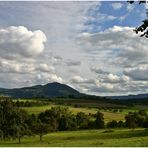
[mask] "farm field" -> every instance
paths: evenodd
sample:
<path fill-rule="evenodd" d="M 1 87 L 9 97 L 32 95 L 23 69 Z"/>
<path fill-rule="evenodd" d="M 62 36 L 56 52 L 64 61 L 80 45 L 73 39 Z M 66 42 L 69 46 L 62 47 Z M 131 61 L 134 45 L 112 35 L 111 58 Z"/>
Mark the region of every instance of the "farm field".
<path fill-rule="evenodd" d="M 49 105 L 38 106 L 28 107 L 20 107 L 25 110 L 30 114 L 38 114 L 45 111 L 46 110 L 51 109 L 49 108 L 59 106 L 68 107 L 70 111 L 71 111 L 75 114 L 77 114 L 79 112 L 83 112 L 87 114 L 91 113 L 94 114 L 98 111 L 98 109 L 97 108 L 89 107 L 74 107 L 66 105 L 57 105 L 52 102 L 50 102 Z M 122 112 L 115 112 L 107 110 L 101 109 L 99 109 L 99 111 L 103 113 L 104 115 L 105 122 L 111 121 L 114 120 L 118 121 L 123 120 L 124 120 L 125 115 L 129 113 L 127 112 L 132 112 L 140 110 L 138 109 L 143 107 L 137 107 L 139 108 L 133 107 L 135 108 L 128 108 L 122 109 Z"/>
<path fill-rule="evenodd" d="M 100 110 L 104 115 L 105 122 L 111 121 L 114 120 L 120 121 L 118 120 L 124 120 L 124 115 L 125 117 L 126 112 L 121 113 L 119 112 L 116 113 L 102 110 Z M 26 107 L 22 107 L 22 109 L 26 110 L 28 113 L 33 114 L 31 113 L 35 114 L 39 114 L 39 113 L 49 109 L 52 107 L 59 106 L 57 105 L 46 105 L 44 106 Z M 91 113 L 95 113 L 99 110 L 95 108 L 83 108 L 85 107 L 76 108 L 74 107 L 61 105 L 61 106 L 66 107 L 68 107 L 70 111 L 71 111 L 75 114 L 79 112 L 83 112 L 87 114 Z"/>
<path fill-rule="evenodd" d="M 147 147 L 148 145 L 148 130 L 142 129 L 137 129 L 133 130 L 129 129 L 111 129 L 113 130 L 106 129 L 102 129 L 100 130 L 90 130 L 72 131 L 68 131 L 60 132 L 50 133 L 44 136 L 42 142 L 39 141 L 39 136 L 31 137 L 25 137 L 21 139 L 21 144 L 18 144 L 18 141 L 4 141 L 6 142 L 1 141 L 0 146 L 15 146 L 19 147 L 19 146 L 23 147 L 22 146 L 28 147 L 26 146 L 55 146 L 62 147 L 66 146 L 70 147 L 78 146 L 76 147 L 83 146 L 102 146 L 100 147 L 109 146 L 109 147 L 116 146 L 120 146 L 143 147 Z"/>

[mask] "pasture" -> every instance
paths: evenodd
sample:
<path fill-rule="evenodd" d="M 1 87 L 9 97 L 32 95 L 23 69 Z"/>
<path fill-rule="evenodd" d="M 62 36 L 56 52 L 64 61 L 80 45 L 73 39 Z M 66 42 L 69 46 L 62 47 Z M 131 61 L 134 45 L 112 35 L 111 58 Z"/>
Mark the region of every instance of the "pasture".
<path fill-rule="evenodd" d="M 39 146 L 46 147 L 44 146 L 57 147 L 82 147 L 80 146 L 87 147 L 85 146 L 93 147 L 95 146 L 100 147 L 98 146 L 105 147 L 117 147 L 121 146 L 126 147 L 126 146 L 139 147 L 148 146 L 148 129 L 140 128 L 131 129 L 123 128 L 124 129 L 120 128 L 97 129 L 93 129 L 88 130 L 65 131 L 63 131 L 51 132 L 43 136 L 42 141 L 40 141 L 39 135 L 26 136 L 21 138 L 21 142 L 19 145 L 18 140 L 19 139 L 13 140 L 15 139 L 4 140 L 6 141 L 0 141 L 0 146 L 11 147 L 11 146 L 16 147 L 30 147 Z M 83 112 L 87 114 L 95 114 L 98 110 L 104 114 L 104 119 L 105 123 L 106 123 L 113 120 L 117 121 L 122 120 L 123 122 L 125 115 L 129 112 L 139 111 L 138 110 L 137 108 L 122 108 L 122 110 L 118 109 L 116 112 L 114 108 L 110 109 L 111 108 L 99 108 L 83 106 L 79 107 L 66 104 L 64 105 L 60 105 L 55 103 L 55 102 L 50 101 L 45 105 L 38 106 L 24 107 L 19 107 L 25 110 L 30 114 L 38 114 L 53 107 L 60 106 L 64 107 L 68 107 L 71 112 L 76 115 L 79 112 Z M 21 100 L 24 101 L 29 101 L 27 100 Z"/>
<path fill-rule="evenodd" d="M 120 121 L 118 120 L 124 120 L 124 115 L 125 117 L 126 112 L 121 113 L 119 112 L 116 113 L 109 111 L 100 110 L 100 113 L 101 111 L 104 115 L 105 122 L 111 121 L 114 120 Z M 42 112 L 51 108 L 52 107 L 58 106 L 60 105 L 56 105 L 52 104 L 50 105 L 41 106 L 27 107 L 22 107 L 22 109 L 26 110 L 28 113 L 33 114 L 38 114 Z M 87 114 L 91 113 L 94 114 L 99 110 L 95 108 L 94 108 L 76 107 L 78 108 L 69 106 L 62 105 L 60 106 L 66 107 L 68 107 L 70 111 L 74 113 L 75 114 L 79 112 L 83 112 Z"/>
<path fill-rule="evenodd" d="M 40 143 L 39 138 L 39 136 L 31 137 L 26 137 L 22 138 L 21 143 L 22 144 L 18 144 L 18 141 L 1 141 L 0 146 L 5 146 L 5 147 L 9 146 L 19 147 L 19 146 L 23 147 L 32 146 L 43 146 L 62 147 L 75 147 L 75 146 L 79 147 L 84 146 L 84 147 L 89 146 L 94 147 L 92 146 L 97 146 L 97 147 L 101 146 L 102 147 L 107 146 L 111 147 L 118 146 L 116 147 L 122 146 L 127 147 L 125 146 L 136 147 L 147 147 L 148 145 L 148 130 L 142 129 L 134 129 L 136 130 L 128 129 L 111 129 L 113 130 L 106 129 L 102 129 L 100 130 L 88 130 L 72 131 L 68 131 L 60 132 L 50 133 L 44 136 L 42 141 Z"/>

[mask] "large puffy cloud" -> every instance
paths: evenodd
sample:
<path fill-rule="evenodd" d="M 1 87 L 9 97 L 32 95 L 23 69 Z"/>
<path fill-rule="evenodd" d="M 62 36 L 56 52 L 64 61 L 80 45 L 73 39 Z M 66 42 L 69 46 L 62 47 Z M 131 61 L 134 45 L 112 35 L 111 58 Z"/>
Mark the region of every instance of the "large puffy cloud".
<path fill-rule="evenodd" d="M 45 50 L 44 51 L 45 47 L 44 43 L 47 41 L 46 35 L 40 30 L 38 30 L 32 31 L 23 26 L 10 26 L 10 27 L 2 29 L 0 29 L 0 78 L 2 81 L 0 82 L 0 86 L 9 88 L 14 87 L 18 87 L 34 85 L 39 84 L 44 84 L 55 81 L 60 82 L 64 81 L 63 80 L 59 75 L 58 77 L 55 71 L 55 67 L 48 61 L 48 57 L 46 57 Z"/>
<path fill-rule="evenodd" d="M 110 74 L 110 79 L 106 78 L 109 76 L 107 74 L 104 78 L 100 78 L 104 80 L 101 81 L 100 79 L 96 78 L 90 79 L 79 76 L 76 76 L 71 79 L 72 84 L 79 90 L 80 90 L 85 93 L 101 95 L 113 95 L 130 94 L 135 93 L 137 94 L 143 92 L 141 93 L 146 93 L 148 88 L 148 83 L 145 81 L 138 81 L 140 82 L 134 81 L 130 81 L 132 80 L 128 78 L 130 77 L 124 76 L 118 77 L 118 80 L 116 75 Z"/>
<path fill-rule="evenodd" d="M 135 28 L 129 27 L 115 26 L 102 31 L 101 31 L 97 33 L 90 33 L 86 32 L 81 34 L 79 42 L 79 44 L 83 49 L 84 50 L 94 57 L 96 57 L 98 64 L 98 68 L 94 67 L 96 66 L 90 68 L 91 72 L 92 72 L 96 75 L 95 78 L 99 80 L 99 85 L 95 85 L 92 87 L 86 88 L 92 92 L 100 93 L 111 92 L 117 94 L 122 94 L 139 93 L 143 93 L 147 92 L 148 88 L 147 77 L 148 56 L 147 43 L 147 39 L 145 38 L 141 38 L 132 30 Z"/>
<path fill-rule="evenodd" d="M 120 77 L 116 75 L 112 74 L 108 74 L 106 77 L 106 79 L 104 79 L 105 82 L 116 83 L 120 82 Z"/>
<path fill-rule="evenodd" d="M 103 77 L 105 78 L 102 80 L 103 82 L 112 83 L 125 83 L 129 81 L 131 79 L 129 77 L 124 75 L 120 76 L 113 74 L 109 73 L 111 74 L 109 74 Z"/>
<path fill-rule="evenodd" d="M 138 35 L 133 32 L 133 28 L 129 27 L 114 26 L 114 27 L 107 29 L 98 33 L 82 33 L 82 34 L 80 38 L 80 45 L 86 45 L 84 49 L 92 53 L 104 54 L 105 52 L 106 59 L 110 60 L 111 61 L 110 57 L 113 59 L 112 62 L 117 65 L 124 66 L 124 67 L 129 66 L 137 65 L 139 63 L 143 62 L 148 61 L 148 60 L 147 39 L 143 38 L 139 38 Z"/>
<path fill-rule="evenodd" d="M 41 30 L 31 31 L 26 28 L 27 27 L 21 26 L 11 26 L 7 28 L 1 28 L 0 31 L 0 57 L 7 59 L 14 59 L 18 57 L 30 57 L 35 56 L 43 52 L 44 48 L 44 43 L 47 41 L 46 36 Z"/>
<path fill-rule="evenodd" d="M 140 81 L 148 81 L 148 65 L 146 66 L 140 66 L 135 68 L 131 68 L 124 70 L 124 74 L 128 75 L 129 76 L 135 80 Z"/>
<path fill-rule="evenodd" d="M 120 16 L 119 17 L 107 14 L 104 12 L 100 11 L 100 2 L 34 2 L 12 3 L 7 2 L 0 6 L 1 26 L 8 26 L 12 24 L 17 26 L 20 25 L 20 18 L 21 20 L 21 25 L 28 26 L 27 32 L 22 35 L 17 33 L 17 45 L 13 43 L 13 53 L 11 48 L 7 50 L 10 52 L 4 52 L 5 50 L 0 50 L 0 81 L 1 79 L 0 86 L 3 87 L 25 86 L 39 84 L 43 84 L 54 81 L 69 83 L 76 88 L 86 92 L 87 93 L 103 94 L 107 95 L 109 93 L 121 93 L 140 92 L 144 93 L 146 91 L 148 84 L 144 81 L 138 81 L 128 74 L 124 75 L 124 68 L 130 67 L 136 69 L 140 63 L 143 63 L 147 61 L 147 47 L 146 49 L 147 39 L 138 37 L 133 31 L 133 28 L 129 27 L 116 26 L 105 30 L 99 31 L 111 25 L 110 21 L 118 21 Z M 35 35 L 33 35 L 34 42 L 43 46 L 37 46 L 37 48 L 32 48 L 33 43 L 28 34 L 35 34 L 38 28 L 43 33 L 37 33 L 41 38 L 41 40 L 36 39 Z M 43 36 L 45 35 L 45 32 L 48 39 L 48 43 Z M 21 39 L 26 45 L 24 46 L 19 39 Z M 92 68 L 90 71 L 90 67 L 99 67 L 97 68 Z M 26 59 L 25 64 L 22 59 Z M 132 8 L 126 8 L 130 11 Z M 4 30 L 8 30 L 8 28 L 4 28 Z M 79 61 L 83 61 L 83 63 L 77 62 Z M 126 17 L 123 15 L 122 19 Z M 13 19 L 14 17 L 19 19 Z M 68 65 L 74 65 L 72 66 L 66 66 Z"/>

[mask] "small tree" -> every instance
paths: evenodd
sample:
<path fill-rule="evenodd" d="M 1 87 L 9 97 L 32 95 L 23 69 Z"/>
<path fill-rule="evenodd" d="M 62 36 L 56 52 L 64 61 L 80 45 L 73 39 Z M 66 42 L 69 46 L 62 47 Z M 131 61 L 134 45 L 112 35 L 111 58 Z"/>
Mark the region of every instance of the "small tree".
<path fill-rule="evenodd" d="M 39 135 L 40 139 L 40 141 L 42 141 L 42 137 L 50 131 L 50 128 L 48 124 L 43 123 L 39 120 L 36 120 L 38 121 L 34 123 L 33 127 L 32 131 L 33 129 L 33 133 Z"/>
<path fill-rule="evenodd" d="M 138 127 L 138 125 L 134 114 L 133 113 L 129 113 L 129 114 L 125 116 L 125 122 L 126 126 L 133 129 L 137 127 Z"/>
<path fill-rule="evenodd" d="M 62 131 L 67 130 L 75 130 L 77 128 L 76 119 L 74 115 L 69 112 L 67 115 L 62 115 L 60 119 L 59 120 L 59 125 L 58 130 Z"/>
<path fill-rule="evenodd" d="M 89 120 L 89 116 L 83 112 L 78 112 L 76 116 L 76 120 L 78 128 L 80 129 L 84 129 L 88 128 Z"/>
<path fill-rule="evenodd" d="M 103 118 L 104 115 L 100 112 L 99 111 L 96 113 L 95 126 L 96 128 L 101 129 L 99 128 L 104 128 L 104 116 Z"/>

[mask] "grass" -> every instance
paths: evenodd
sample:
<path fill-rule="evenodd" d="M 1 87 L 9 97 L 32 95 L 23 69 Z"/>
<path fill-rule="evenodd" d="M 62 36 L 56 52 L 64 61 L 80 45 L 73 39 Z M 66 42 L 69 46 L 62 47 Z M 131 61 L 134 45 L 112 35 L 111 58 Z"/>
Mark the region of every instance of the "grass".
<path fill-rule="evenodd" d="M 43 105 L 45 106 L 40 106 L 26 107 L 20 107 L 25 110 L 30 114 L 38 114 L 45 111 L 46 110 L 51 109 L 49 108 L 53 107 L 57 105 Z"/>
<path fill-rule="evenodd" d="M 13 99 L 14 102 L 18 102 L 16 101 L 23 102 L 36 102 L 38 100 L 36 99 Z"/>
<path fill-rule="evenodd" d="M 124 116 L 125 116 L 124 112 L 122 113 L 117 112 L 117 113 L 106 111 L 100 110 L 104 115 L 105 122 L 111 121 L 114 120 L 120 121 L 118 120 L 124 120 Z M 33 113 L 34 114 L 38 114 L 42 112 L 51 108 L 52 107 L 58 106 L 53 104 L 52 104 L 50 105 L 41 106 L 35 107 L 22 107 L 22 109 L 24 109 L 31 114 Z M 79 112 L 85 112 L 87 114 L 91 113 L 95 113 L 99 110 L 95 108 L 85 108 L 83 107 L 77 108 L 69 106 L 65 106 L 63 105 L 61 106 L 68 107 L 70 111 L 71 111 L 75 114 Z"/>
<path fill-rule="evenodd" d="M 100 147 L 108 146 L 112 147 L 113 146 L 122 146 L 127 147 L 125 146 L 143 147 L 141 146 L 147 147 L 148 145 L 148 131 L 143 129 L 137 129 L 133 130 L 129 129 L 118 129 L 108 130 L 104 129 L 102 130 L 91 130 L 73 131 L 69 131 L 50 133 L 44 136 L 42 142 L 39 141 L 39 136 L 32 137 L 28 137 L 22 138 L 21 143 L 22 144 L 18 144 L 17 141 L 8 141 L 2 142 L 1 141 L 0 146 L 19 146 L 23 147 L 22 146 L 28 147 L 26 146 L 43 146 L 62 147 L 73 147 L 78 146 L 76 147 L 87 146 L 92 146 L 90 147 L 97 146 L 102 146 Z"/>
<path fill-rule="evenodd" d="M 139 110 L 136 108 L 128 108 L 124 109 L 121 109 L 124 111 L 120 112 L 114 112 L 107 110 L 100 109 L 100 110 L 104 115 L 105 122 L 108 122 L 114 120 L 118 121 L 120 120 L 124 120 L 125 115 L 129 112 L 133 112 Z M 51 101 L 49 105 L 40 106 L 28 107 L 21 107 L 31 114 L 38 114 L 45 111 L 46 110 L 50 109 L 52 107 L 58 106 L 60 105 L 56 105 L 52 102 Z M 98 110 L 97 108 L 85 107 L 74 107 L 66 105 L 62 105 L 60 106 L 68 107 L 70 111 L 71 111 L 75 114 L 79 112 L 83 112 L 87 114 L 91 113 L 93 114 L 97 112 Z"/>
<path fill-rule="evenodd" d="M 11 147 L 9 146 L 17 147 L 21 146 L 22 147 L 37 147 L 41 146 L 43 147 L 47 146 L 54 147 L 83 147 L 87 146 L 92 147 L 100 147 L 98 146 L 105 147 L 117 147 L 121 146 L 126 147 L 148 147 L 148 130 L 140 129 L 130 130 L 132 129 L 102 129 L 100 130 L 89 130 L 71 131 L 67 131 L 50 133 L 44 136 L 42 142 L 39 141 L 39 136 L 25 137 L 21 139 L 21 144 L 18 144 L 18 140 L 2 141 L 0 141 L 0 146 Z M 107 110 L 100 109 L 102 110 L 100 110 L 104 115 L 105 122 L 112 121 L 110 120 L 115 120 L 119 121 L 120 120 L 124 120 L 124 116 L 129 112 L 138 110 L 135 108 L 129 108 L 127 109 L 123 109 L 123 111 L 121 112 L 114 112 Z M 35 114 L 39 114 L 39 113 L 49 109 L 52 107 L 58 106 L 60 105 L 56 105 L 53 103 L 51 101 L 49 105 L 30 107 L 21 107 L 31 114 L 33 113 Z M 78 112 L 84 112 L 87 114 L 91 113 L 95 113 L 99 110 L 98 109 L 89 107 L 74 107 L 66 105 L 62 105 L 60 106 L 68 107 L 70 111 L 71 111 L 75 114 Z"/>

